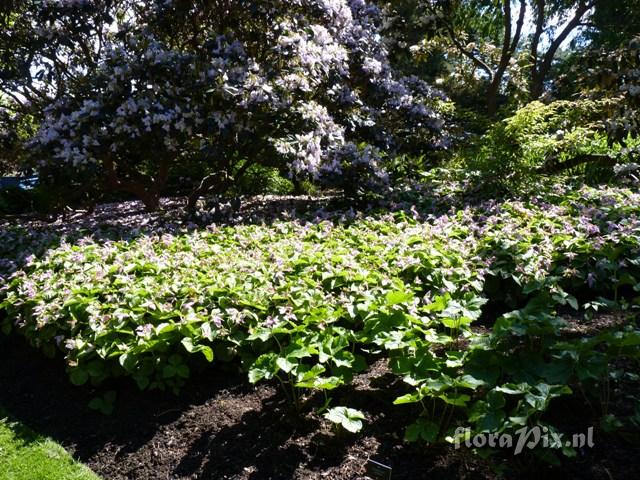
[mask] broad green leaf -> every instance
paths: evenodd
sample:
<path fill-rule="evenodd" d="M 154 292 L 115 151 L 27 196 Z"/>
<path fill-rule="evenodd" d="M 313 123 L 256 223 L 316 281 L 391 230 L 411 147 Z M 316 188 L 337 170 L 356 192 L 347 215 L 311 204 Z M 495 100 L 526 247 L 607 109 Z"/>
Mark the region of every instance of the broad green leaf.
<path fill-rule="evenodd" d="M 363 426 L 362 420 L 365 419 L 365 415 L 361 411 L 341 406 L 332 408 L 324 414 L 324 418 L 336 424 L 341 426 L 350 432 L 355 433 L 361 430 Z"/>
<path fill-rule="evenodd" d="M 404 438 L 406 442 L 414 442 L 420 439 L 428 443 L 432 443 L 437 440 L 440 428 L 438 424 L 427 419 L 419 418 L 417 422 L 407 427 Z"/>
<path fill-rule="evenodd" d="M 395 305 L 410 302 L 413 298 L 413 294 L 409 292 L 401 291 L 388 292 L 385 298 L 387 306 L 391 306 Z"/>
<path fill-rule="evenodd" d="M 70 380 L 74 385 L 79 386 L 83 385 L 88 382 L 89 376 L 88 372 L 84 369 L 80 367 L 77 367 L 72 369 L 69 373 Z"/>

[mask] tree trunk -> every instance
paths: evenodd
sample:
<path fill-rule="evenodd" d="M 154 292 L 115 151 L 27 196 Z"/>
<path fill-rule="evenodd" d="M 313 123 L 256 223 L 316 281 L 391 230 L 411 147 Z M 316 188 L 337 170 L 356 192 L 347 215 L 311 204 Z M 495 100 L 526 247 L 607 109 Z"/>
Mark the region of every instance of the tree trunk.
<path fill-rule="evenodd" d="M 491 79 L 490 85 L 487 91 L 487 108 L 489 116 L 492 117 L 497 113 L 498 107 L 498 98 L 500 87 L 511 60 L 519 44 L 527 8 L 526 0 L 521 0 L 519 13 L 515 32 L 512 38 L 511 0 L 503 0 L 504 31 L 502 51 L 499 63 L 496 70 Z"/>
<path fill-rule="evenodd" d="M 544 83 L 538 72 L 538 66 L 539 46 L 544 30 L 546 0 L 536 0 L 536 10 L 535 31 L 532 38 L 530 55 L 531 71 L 531 77 L 529 91 L 530 100 L 538 99 L 542 95 L 543 83 Z"/>
<path fill-rule="evenodd" d="M 544 78 L 536 73 L 533 77 L 531 81 L 530 90 L 530 99 L 535 100 L 539 99 L 544 93 Z"/>
<path fill-rule="evenodd" d="M 106 176 L 104 182 L 106 190 L 128 192 L 141 200 L 148 211 L 156 211 L 160 205 L 160 195 L 166 183 L 169 173 L 169 164 L 167 158 L 160 158 L 159 163 L 158 172 L 154 178 L 135 172 L 128 172 L 131 178 L 125 179 L 120 178 L 118 174 L 118 170 L 114 160 L 111 156 L 107 156 L 103 161 Z"/>
<path fill-rule="evenodd" d="M 253 163 L 254 162 L 248 160 L 243 163 L 241 167 L 237 169 L 235 173 L 231 176 L 225 171 L 220 171 L 207 176 L 200 183 L 189 195 L 187 201 L 187 211 L 193 213 L 200 197 L 204 195 L 213 188 L 215 188 L 216 193 L 221 195 L 230 189 L 234 182 L 241 178 Z"/>
<path fill-rule="evenodd" d="M 199 198 L 207 193 L 211 188 L 216 187 L 216 193 L 225 193 L 222 191 L 228 189 L 228 187 L 223 189 L 223 185 L 227 181 L 228 177 L 227 175 L 221 172 L 216 172 L 216 173 L 206 176 L 201 182 L 189 195 L 187 201 L 187 211 L 193 213 L 195 210 Z"/>
<path fill-rule="evenodd" d="M 496 115 L 498 108 L 498 99 L 499 83 L 494 81 L 490 85 L 487 91 L 487 112 L 490 117 L 494 117 Z"/>
<path fill-rule="evenodd" d="M 594 5 L 594 1 L 589 1 L 581 0 L 575 10 L 574 15 L 555 39 L 551 43 L 546 53 L 542 57 L 540 61 L 538 58 L 538 45 L 544 21 L 544 12 L 538 14 L 538 18 L 533 41 L 531 57 L 532 63 L 532 78 L 530 90 L 530 100 L 535 100 L 540 98 L 544 92 L 544 82 L 550 71 L 556 54 L 561 45 L 580 24 L 584 16 Z M 541 6 L 544 7 L 544 1 L 541 1 Z"/>
<path fill-rule="evenodd" d="M 144 205 L 146 210 L 150 212 L 153 212 L 158 210 L 160 206 L 160 196 L 157 192 L 149 191 L 144 191 L 138 195 Z"/>

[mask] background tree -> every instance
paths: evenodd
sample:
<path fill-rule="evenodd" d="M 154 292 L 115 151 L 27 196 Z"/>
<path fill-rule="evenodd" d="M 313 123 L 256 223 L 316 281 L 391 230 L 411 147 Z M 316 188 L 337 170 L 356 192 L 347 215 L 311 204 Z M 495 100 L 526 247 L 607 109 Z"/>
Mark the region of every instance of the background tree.
<path fill-rule="evenodd" d="M 53 101 L 73 93 L 71 87 L 88 73 L 97 67 L 97 61 L 103 50 L 106 36 L 116 16 L 125 15 L 132 2 L 123 0 L 109 0 L 102 2 L 71 1 L 59 2 L 45 2 L 8 0 L 0 3 L 0 91 L 14 102 L 13 108 L 32 113 L 40 112 Z"/>
<path fill-rule="evenodd" d="M 585 24 L 584 39 L 589 47 L 615 49 L 627 46 L 634 37 L 640 36 L 640 0 L 620 0 L 614 1 L 598 0 L 593 13 Z"/>
<path fill-rule="evenodd" d="M 609 49 L 602 47 L 590 46 L 568 60 L 564 70 L 559 75 L 554 85 L 556 95 L 568 98 L 580 98 L 594 100 L 608 99 L 612 107 L 607 113 L 605 124 L 611 143 L 619 143 L 625 146 L 628 137 L 637 137 L 640 133 L 640 35 L 630 40 L 627 44 L 615 49 Z"/>
<path fill-rule="evenodd" d="M 486 110 L 493 117 L 500 103 L 500 94 L 509 90 L 513 93 L 523 92 L 527 100 L 537 100 L 544 92 L 545 86 L 562 46 L 577 33 L 578 29 L 587 27 L 598 1 L 538 0 L 419 0 L 412 1 L 404 0 L 399 8 L 393 3 L 387 3 L 387 8 L 403 19 L 400 23 L 402 30 L 411 32 L 403 35 L 403 40 L 413 41 L 422 34 L 422 40 L 409 44 L 405 50 L 428 56 L 440 51 L 446 60 L 440 64 L 445 67 L 441 73 L 445 77 L 455 71 L 467 73 L 457 76 L 465 85 L 460 97 L 468 96 L 469 85 L 476 84 L 485 100 Z M 529 24 L 528 19 L 533 19 L 533 25 Z"/>
<path fill-rule="evenodd" d="M 401 7 L 393 3 L 387 3 L 387 9 L 394 12 L 396 18 L 405 19 L 398 23 L 405 52 L 411 51 L 417 59 L 441 58 L 440 65 L 445 70 L 438 73 L 442 77 L 449 77 L 452 83 L 466 83 L 460 98 L 468 97 L 468 86 L 475 84 L 481 85 L 481 95 L 486 101 L 487 110 L 493 115 L 497 109 L 498 96 L 522 37 L 527 4 L 525 0 L 513 4 L 507 0 L 496 1 L 476 0 L 436 1 L 401 2 Z"/>
<path fill-rule="evenodd" d="M 537 100 L 544 92 L 544 86 L 553 65 L 554 60 L 561 46 L 577 28 L 586 24 L 588 18 L 596 4 L 596 0 L 581 0 L 577 1 L 559 0 L 534 0 L 534 31 L 530 43 L 531 82 L 529 94 L 530 100 Z M 543 51 L 542 43 L 545 37 L 548 47 Z"/>
<path fill-rule="evenodd" d="M 16 109 L 13 102 L 4 99 L 0 95 L 0 176 L 9 174 L 12 175 L 24 170 L 28 153 L 25 147 L 25 141 L 33 136 L 36 128 L 31 117 L 21 113 Z"/>

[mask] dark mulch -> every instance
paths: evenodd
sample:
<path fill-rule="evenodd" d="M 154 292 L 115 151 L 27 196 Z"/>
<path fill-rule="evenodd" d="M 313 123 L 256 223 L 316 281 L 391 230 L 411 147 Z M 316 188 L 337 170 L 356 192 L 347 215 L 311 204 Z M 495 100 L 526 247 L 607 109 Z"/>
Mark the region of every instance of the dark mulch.
<path fill-rule="evenodd" d="M 394 479 L 483 479 L 496 477 L 488 464 L 464 450 L 455 450 L 451 447 L 428 447 L 403 444 L 403 428 L 416 413 L 410 409 L 390 406 L 394 396 L 402 392 L 403 385 L 387 373 L 383 362 L 376 363 L 369 372 L 355 379 L 354 386 L 334 393 L 334 405 L 343 403 L 366 411 L 367 425 L 361 435 L 338 434 L 309 408 L 301 415 L 294 413 L 281 391 L 269 383 L 253 387 L 236 367 L 212 368 L 198 374 L 178 397 L 158 392 L 139 392 L 127 382 L 118 386 L 117 412 L 107 417 L 88 409 L 87 404 L 93 394 L 89 388 L 72 387 L 67 380 L 62 362 L 43 358 L 20 339 L 12 337 L 0 339 L 0 403 L 20 420 L 39 432 L 54 438 L 106 480 L 132 479 L 141 480 L 184 479 L 364 479 L 364 464 L 371 458 L 392 466 Z M 532 464 L 522 456 L 508 462 L 515 470 L 506 478 L 531 478 L 545 475 L 547 479 L 636 479 L 640 473 L 640 460 L 637 447 L 619 437 L 603 438 L 596 436 L 596 449 L 584 451 L 574 460 L 557 469 Z"/>

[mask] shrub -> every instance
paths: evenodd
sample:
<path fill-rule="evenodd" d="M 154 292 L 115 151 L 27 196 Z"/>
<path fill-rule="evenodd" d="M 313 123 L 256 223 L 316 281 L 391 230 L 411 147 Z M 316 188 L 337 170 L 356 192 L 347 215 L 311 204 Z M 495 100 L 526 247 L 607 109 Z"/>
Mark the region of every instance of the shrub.
<path fill-rule="evenodd" d="M 516 192 L 535 184 L 534 178 L 540 174 L 568 171 L 582 174 L 584 179 L 604 180 L 613 173 L 613 163 L 628 161 L 630 157 L 619 143 L 613 145 L 607 133 L 606 120 L 620 105 L 620 98 L 598 100 L 558 101 L 547 104 L 535 101 L 520 109 L 512 116 L 494 125 L 480 141 L 476 151 L 467 161 L 468 168 L 479 171 L 485 188 L 491 191 Z M 628 136 L 627 145 L 635 145 L 635 140 Z M 604 165 L 604 173 L 598 169 Z"/>
<path fill-rule="evenodd" d="M 214 187 L 221 194 L 253 166 L 275 167 L 298 178 L 359 191 L 384 185 L 386 177 L 378 150 L 422 150 L 439 146 L 444 123 L 439 113 L 443 95 L 415 77 L 400 77 L 389 64 L 384 41 L 380 34 L 381 14 L 377 8 L 361 0 L 236 2 L 228 15 L 221 16 L 202 5 L 178 1 L 153 1 L 129 10 L 118 2 L 106 4 L 34 2 L 33 9 L 23 12 L 24 18 L 49 19 L 35 33 L 42 42 L 75 42 L 77 22 L 86 21 L 88 26 L 81 33 L 104 31 L 104 22 L 113 23 L 101 39 L 101 48 L 87 59 L 85 50 L 68 52 L 77 63 L 77 77 L 47 110 L 33 145 L 42 165 L 65 167 L 81 176 L 91 172 L 102 186 L 135 194 L 151 209 L 157 207 L 159 195 L 171 174 L 187 162 L 201 162 L 207 177 L 195 181 L 190 207 L 200 193 Z M 200 19 L 196 31 L 191 32 L 193 18 Z"/>
<path fill-rule="evenodd" d="M 293 193 L 294 189 L 293 183 L 287 178 L 281 175 L 281 172 L 276 168 L 256 165 L 246 171 L 243 177 L 234 184 L 233 188 L 239 195 L 254 195 L 267 194 L 284 195 Z"/>

